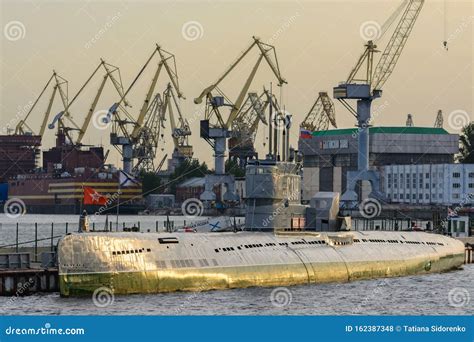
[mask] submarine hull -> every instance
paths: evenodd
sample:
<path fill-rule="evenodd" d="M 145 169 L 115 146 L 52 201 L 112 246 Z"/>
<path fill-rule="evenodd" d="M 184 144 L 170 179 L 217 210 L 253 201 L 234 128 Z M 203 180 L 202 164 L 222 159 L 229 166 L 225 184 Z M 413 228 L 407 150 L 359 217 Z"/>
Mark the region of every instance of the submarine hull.
<path fill-rule="evenodd" d="M 62 296 L 73 296 L 90 295 L 99 288 L 106 287 L 116 294 L 125 294 L 241 288 L 255 286 L 286 286 L 302 284 L 333 282 L 344 282 L 370 278 L 391 277 L 446 271 L 458 268 L 464 263 L 464 245 L 459 241 L 445 236 L 416 232 L 285 233 L 281 234 L 240 232 L 236 233 L 179 233 L 175 234 L 135 233 L 81 233 L 68 235 L 60 240 L 58 247 L 60 290 Z"/>

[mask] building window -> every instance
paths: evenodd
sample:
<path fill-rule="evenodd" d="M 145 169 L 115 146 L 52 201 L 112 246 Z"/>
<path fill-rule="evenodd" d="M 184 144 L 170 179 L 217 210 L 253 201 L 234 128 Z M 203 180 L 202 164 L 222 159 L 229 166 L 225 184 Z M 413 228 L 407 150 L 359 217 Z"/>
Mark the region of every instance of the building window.
<path fill-rule="evenodd" d="M 396 199 L 398 198 L 398 194 L 393 194 L 393 198 Z"/>
<path fill-rule="evenodd" d="M 419 194 L 419 199 L 422 200 L 423 198 L 423 194 Z"/>
<path fill-rule="evenodd" d="M 438 197 L 440 198 L 438 199 L 442 199 L 442 194 L 440 193 Z"/>
<path fill-rule="evenodd" d="M 426 189 L 429 189 L 429 183 L 426 183 L 425 186 Z"/>
<path fill-rule="evenodd" d="M 460 183 L 453 183 L 452 187 L 453 185 L 453 188 L 457 188 L 456 189 L 461 187 Z"/>
<path fill-rule="evenodd" d="M 459 194 L 452 194 L 452 198 L 455 199 L 459 199 Z"/>
<path fill-rule="evenodd" d="M 415 200 L 416 200 L 416 194 L 412 194 L 412 199 Z"/>
<path fill-rule="evenodd" d="M 432 185 L 433 190 L 435 187 L 436 189 L 436 184 L 434 182 Z"/>
<path fill-rule="evenodd" d="M 429 194 L 425 194 L 425 199 L 428 200 L 429 200 L 430 196 Z"/>
<path fill-rule="evenodd" d="M 474 172 L 469 172 L 468 177 L 470 178 L 474 178 Z"/>
<path fill-rule="evenodd" d="M 468 187 L 470 188 L 474 188 L 474 183 L 469 183 Z"/>
<path fill-rule="evenodd" d="M 425 176 L 425 178 L 429 179 L 430 177 L 430 173 L 426 173 Z"/>
<path fill-rule="evenodd" d="M 453 178 L 460 178 L 460 173 L 458 172 L 454 172 L 453 174 Z"/>

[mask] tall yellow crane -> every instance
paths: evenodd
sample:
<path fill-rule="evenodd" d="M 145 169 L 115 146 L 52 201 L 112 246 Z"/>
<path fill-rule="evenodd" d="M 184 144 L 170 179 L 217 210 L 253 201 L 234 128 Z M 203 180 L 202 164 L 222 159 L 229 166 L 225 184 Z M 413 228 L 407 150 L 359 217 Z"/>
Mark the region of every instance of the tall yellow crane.
<path fill-rule="evenodd" d="M 42 138 L 44 134 L 49 117 L 54 101 L 56 95 L 58 91 L 63 94 L 67 94 L 68 81 L 60 76 L 54 70 L 51 76 L 39 95 L 36 99 L 31 107 L 28 112 L 23 119 L 19 121 L 15 128 L 14 134 L 18 135 L 33 134 L 37 134 Z M 26 122 L 29 117 L 48 88 L 48 87 L 54 83 L 52 92 L 45 112 L 43 118 L 40 128 L 37 132 L 30 127 Z M 65 86 L 66 90 L 63 89 Z"/>
<path fill-rule="evenodd" d="M 134 146 L 148 143 L 143 140 L 141 132 L 145 127 L 144 123 L 146 122 L 147 114 L 155 112 L 150 110 L 151 108 L 152 98 L 156 100 L 155 89 L 158 80 L 162 69 L 164 68 L 169 77 L 170 81 L 177 93 L 178 98 L 185 98 L 180 89 L 175 57 L 173 54 L 165 50 L 157 44 L 155 48 L 130 85 L 117 102 L 112 105 L 109 110 L 107 116 L 106 121 L 113 120 L 112 132 L 110 136 L 111 144 L 117 148 L 121 154 L 123 159 L 123 168 L 126 173 L 131 172 L 134 156 L 134 150 L 153 150 L 153 146 Z M 147 92 L 143 103 L 136 119 L 131 115 L 127 111 L 122 105 L 125 104 L 125 96 L 131 91 L 150 63 L 157 54 L 158 60 L 157 67 Z M 125 118 L 121 113 L 125 114 Z M 117 147 L 121 146 L 121 150 Z"/>
<path fill-rule="evenodd" d="M 237 160 L 240 166 L 245 167 L 247 160 L 258 156 L 255 147 L 255 139 L 260 122 L 267 126 L 267 119 L 265 113 L 270 104 L 273 108 L 273 113 L 281 112 L 278 102 L 274 94 L 270 94 L 269 90 L 264 89 L 260 95 L 254 92 L 249 93 L 246 101 L 237 115 L 232 125 L 232 132 L 229 141 L 229 157 Z"/>
<path fill-rule="evenodd" d="M 172 169 L 167 171 L 173 171 L 183 160 L 192 158 L 193 154 L 192 146 L 189 143 L 188 138 L 191 134 L 191 132 L 189 124 L 182 114 L 177 98 L 174 92 L 172 84 L 169 82 L 163 94 L 157 93 L 150 105 L 146 114 L 141 128 L 133 146 L 133 157 L 136 161 L 133 167 L 133 172 L 137 173 L 142 170 L 149 172 L 157 172 L 161 167 L 163 163 L 161 163 L 156 168 L 154 162 L 159 142 L 164 136 L 162 129 L 164 129 L 167 115 L 169 119 L 174 150 L 173 150 L 171 162 Z"/>
<path fill-rule="evenodd" d="M 334 98 L 338 99 L 357 119 L 358 133 L 358 171 L 348 171 L 346 191 L 340 199 L 349 205 L 357 205 L 358 197 L 355 191 L 357 181 L 370 181 L 372 188 L 371 197 L 384 198 L 380 191 L 380 178 L 378 172 L 369 169 L 369 128 L 371 120 L 371 104 L 374 99 L 381 97 L 383 86 L 392 73 L 423 6 L 425 0 L 404 0 L 384 24 L 379 35 L 379 40 L 384 35 L 395 20 L 400 16 L 398 23 L 375 68 L 373 68 L 374 55 L 378 50 L 374 40 L 368 40 L 363 53 L 346 81 L 334 88 Z M 357 109 L 353 108 L 346 100 L 357 99 Z M 357 76 L 362 73 L 362 78 Z"/>
<path fill-rule="evenodd" d="M 71 144 L 76 145 L 80 145 L 86 132 L 97 105 L 107 81 L 110 79 L 119 95 L 123 95 L 123 88 L 121 80 L 119 68 L 107 63 L 101 58 L 100 62 L 94 70 L 83 84 L 70 102 L 67 102 L 63 92 L 59 89 L 64 106 L 64 110 L 55 115 L 52 121 L 48 126 L 49 129 L 54 129 L 58 124 L 58 130 L 65 134 Z M 101 68 L 105 71 L 104 75 L 94 98 L 83 122 L 80 126 L 75 122 L 70 112 L 70 108 Z M 75 140 L 69 131 L 77 131 L 78 135 Z M 67 125 L 64 119 L 67 118 L 72 127 Z M 118 73 L 118 78 L 114 75 Z"/>
<path fill-rule="evenodd" d="M 137 138 L 137 142 L 133 147 L 133 157 L 136 161 L 133 167 L 133 173 L 139 173 L 140 171 L 151 172 L 157 172 L 154 162 L 159 141 L 163 136 L 161 130 L 165 128 L 164 125 L 165 106 L 160 93 L 157 93 L 148 107 L 148 110 L 145 116 L 143 127 L 140 132 Z"/>
<path fill-rule="evenodd" d="M 331 99 L 326 92 L 320 92 L 318 97 L 311 108 L 303 121 L 300 126 L 300 128 L 310 131 L 324 131 L 328 130 L 330 124 L 335 128 L 337 128 L 334 104 Z"/>
<path fill-rule="evenodd" d="M 184 159 L 192 158 L 193 154 L 193 150 L 188 138 L 191 134 L 191 130 L 188 122 L 183 116 L 177 99 L 173 91 L 171 84 L 169 84 L 164 92 L 165 105 L 165 109 L 168 113 L 169 119 L 170 119 L 171 133 L 174 145 L 173 158 L 175 158 L 177 163 L 178 163 Z M 175 113 L 173 108 L 177 109 Z"/>
<path fill-rule="evenodd" d="M 259 38 L 253 36 L 251 43 L 224 72 L 217 80 L 203 90 L 199 96 L 194 99 L 195 104 L 201 104 L 206 98 L 205 119 L 201 120 L 200 135 L 204 139 L 210 144 L 214 151 L 215 169 L 215 175 L 206 175 L 205 190 L 201 196 L 201 200 L 208 201 L 216 201 L 216 196 L 213 190 L 214 184 L 223 184 L 227 186 L 227 191 L 224 196 L 224 200 L 233 201 L 236 197 L 234 190 L 234 179 L 229 175 L 225 175 L 225 157 L 227 140 L 231 135 L 231 127 L 244 102 L 252 82 L 262 61 L 265 60 L 267 64 L 276 78 L 279 86 L 287 83 L 281 74 L 275 49 L 272 45 L 263 43 Z M 238 96 L 233 104 L 218 86 L 249 53 L 255 47 L 259 53 L 258 57 Z M 230 110 L 227 120 L 223 118 L 220 108 L 229 106 Z M 213 95 L 213 91 L 219 92 L 218 96 Z M 214 122 L 211 123 L 212 118 Z"/>

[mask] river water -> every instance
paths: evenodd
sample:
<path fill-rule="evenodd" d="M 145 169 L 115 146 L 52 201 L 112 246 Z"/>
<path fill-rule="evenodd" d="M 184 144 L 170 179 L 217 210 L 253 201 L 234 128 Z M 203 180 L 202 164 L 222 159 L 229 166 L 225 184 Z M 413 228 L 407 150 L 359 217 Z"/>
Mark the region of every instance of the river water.
<path fill-rule="evenodd" d="M 80 298 L 61 298 L 58 293 L 38 294 L 25 297 L 0 297 L 0 314 L 11 315 L 337 315 L 341 314 L 368 315 L 474 315 L 474 264 L 464 266 L 462 270 L 445 273 L 341 283 L 305 285 L 282 288 L 254 288 L 199 292 L 182 292 L 150 295 L 102 296 L 94 301 L 92 297 Z M 16 229 L 16 222 L 19 222 L 20 242 L 35 236 L 31 225 L 38 221 L 41 231 L 40 236 L 50 237 L 51 221 L 59 234 L 65 223 L 70 222 L 69 231 L 77 229 L 77 216 L 27 215 L 14 219 L 0 215 L 0 246 L 15 241 Z M 127 226 L 139 223 L 145 232 L 148 229 L 154 230 L 157 220 L 161 228 L 165 217 L 149 216 L 119 216 L 119 228 L 125 221 Z M 106 217 L 98 217 L 96 223 L 98 227 L 102 227 Z M 184 217 L 175 217 L 176 225 L 183 224 Z"/>

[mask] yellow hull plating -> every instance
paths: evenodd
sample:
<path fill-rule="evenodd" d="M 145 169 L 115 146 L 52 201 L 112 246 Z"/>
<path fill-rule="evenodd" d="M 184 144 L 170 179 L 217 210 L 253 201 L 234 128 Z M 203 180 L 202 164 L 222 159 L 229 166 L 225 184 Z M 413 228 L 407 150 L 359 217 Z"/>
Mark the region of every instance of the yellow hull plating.
<path fill-rule="evenodd" d="M 234 234 L 184 234 L 180 235 L 158 234 L 75 234 L 65 237 L 59 244 L 60 282 L 61 296 L 89 295 L 100 287 L 108 287 L 116 294 L 149 293 L 180 291 L 199 291 L 215 289 L 227 289 L 257 286 L 280 286 L 332 282 L 344 282 L 361 279 L 401 276 L 451 270 L 461 266 L 464 259 L 464 251 L 462 243 L 446 237 L 420 233 L 406 233 L 368 232 L 363 234 L 352 232 L 343 235 L 311 234 L 295 236 L 275 236 L 271 234 L 248 233 Z M 405 239 L 403 243 L 393 243 L 398 239 Z M 172 238 L 179 242 L 168 243 Z M 367 242 L 362 242 L 363 236 Z"/>

